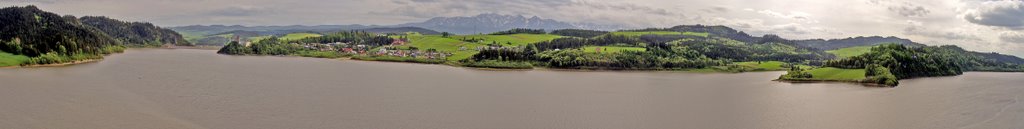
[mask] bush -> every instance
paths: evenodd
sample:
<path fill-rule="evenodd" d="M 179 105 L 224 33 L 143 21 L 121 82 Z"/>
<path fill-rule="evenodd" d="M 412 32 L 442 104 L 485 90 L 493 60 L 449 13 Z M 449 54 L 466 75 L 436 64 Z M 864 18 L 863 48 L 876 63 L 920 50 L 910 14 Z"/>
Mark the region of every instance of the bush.
<path fill-rule="evenodd" d="M 465 66 L 471 67 L 488 68 L 509 69 L 532 69 L 533 65 L 527 62 L 502 61 L 492 60 L 486 60 L 482 61 L 478 61 L 466 62 Z"/>
<path fill-rule="evenodd" d="M 813 75 L 810 73 L 803 70 L 802 68 L 798 67 L 792 67 L 787 74 L 786 74 L 779 78 L 782 79 L 787 80 L 791 80 L 808 79 L 813 78 Z"/>
<path fill-rule="evenodd" d="M 123 53 L 125 51 L 126 47 L 122 46 L 107 46 L 102 48 L 100 53 L 103 54 Z"/>
<path fill-rule="evenodd" d="M 865 75 L 867 78 L 861 81 L 864 83 L 871 83 L 884 85 L 889 86 L 895 86 L 899 84 L 898 80 L 900 80 L 894 75 L 893 75 L 889 69 L 878 64 L 870 64 L 866 66 L 866 71 Z"/>

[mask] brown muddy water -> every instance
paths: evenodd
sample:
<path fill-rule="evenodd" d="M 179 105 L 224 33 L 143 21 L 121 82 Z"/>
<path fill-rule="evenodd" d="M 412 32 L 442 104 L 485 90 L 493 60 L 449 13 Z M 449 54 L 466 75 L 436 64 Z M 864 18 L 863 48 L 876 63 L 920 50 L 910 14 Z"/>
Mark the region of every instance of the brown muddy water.
<path fill-rule="evenodd" d="M 841 83 L 815 84 L 794 84 L 770 81 L 783 72 L 768 72 L 733 74 L 711 74 L 676 72 L 575 72 L 540 70 L 526 71 L 490 71 L 435 65 L 429 65 L 286 57 L 226 56 L 208 50 L 133 49 L 121 54 L 112 55 L 100 62 L 62 67 L 0 69 L 0 128 L 201 128 L 224 129 L 373 128 L 605 128 L 613 129 L 632 128 L 860 128 L 1024 128 L 1024 104 L 1018 101 L 1024 90 L 1024 73 L 968 73 L 962 76 L 905 80 L 897 88 L 877 88 Z"/>

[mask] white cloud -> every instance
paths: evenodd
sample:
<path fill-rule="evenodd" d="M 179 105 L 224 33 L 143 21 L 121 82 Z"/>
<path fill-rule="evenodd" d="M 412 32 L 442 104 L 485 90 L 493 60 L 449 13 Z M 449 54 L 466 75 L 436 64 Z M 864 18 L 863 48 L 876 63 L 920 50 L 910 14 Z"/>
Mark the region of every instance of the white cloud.
<path fill-rule="evenodd" d="M 963 18 L 972 23 L 989 26 L 1002 27 L 1017 29 L 1024 29 L 1024 1 L 1014 0 L 1000 0 L 996 1 L 969 2 L 970 7 L 964 11 Z"/>
<path fill-rule="evenodd" d="M 817 23 L 821 21 L 814 20 L 810 18 L 812 16 L 808 13 L 796 11 L 791 11 L 791 12 L 787 14 L 785 13 L 781 13 L 770 10 L 761 10 L 756 12 L 759 13 L 779 18 L 790 19 L 805 23 Z"/>
<path fill-rule="evenodd" d="M 981 41 L 981 39 L 974 35 L 968 32 L 964 31 L 930 28 L 925 26 L 924 23 L 917 21 L 907 20 L 908 27 L 905 28 L 903 33 L 908 35 L 927 36 L 925 37 L 941 38 L 947 40 L 960 40 L 977 41 Z"/>

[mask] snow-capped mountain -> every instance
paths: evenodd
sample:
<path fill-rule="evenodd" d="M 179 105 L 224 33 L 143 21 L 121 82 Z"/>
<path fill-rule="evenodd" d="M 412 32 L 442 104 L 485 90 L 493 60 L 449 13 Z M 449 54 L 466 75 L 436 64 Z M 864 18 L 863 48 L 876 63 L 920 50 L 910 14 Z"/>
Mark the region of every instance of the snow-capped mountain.
<path fill-rule="evenodd" d="M 550 19 L 545 19 L 535 16 L 528 18 L 521 15 L 505 15 L 488 13 L 470 17 L 441 17 L 433 18 L 424 22 L 401 24 L 395 26 L 401 26 L 418 27 L 430 29 L 443 32 L 448 32 L 460 34 L 465 34 L 488 33 L 507 30 L 517 28 L 544 29 L 550 31 L 560 29 L 580 29 L 603 30 L 613 30 L 624 29 L 624 26 L 614 25 L 602 25 L 590 23 L 571 23 L 558 21 Z"/>

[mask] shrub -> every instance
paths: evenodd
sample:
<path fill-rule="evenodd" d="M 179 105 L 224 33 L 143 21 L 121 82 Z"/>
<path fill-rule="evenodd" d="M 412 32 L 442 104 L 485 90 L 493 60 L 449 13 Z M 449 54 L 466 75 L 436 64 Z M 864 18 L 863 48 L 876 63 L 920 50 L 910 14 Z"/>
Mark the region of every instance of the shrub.
<path fill-rule="evenodd" d="M 466 62 L 465 66 L 472 67 L 488 68 L 509 69 L 532 69 L 533 65 L 527 62 L 504 61 L 491 60 L 486 60 L 482 61 L 478 61 Z"/>

